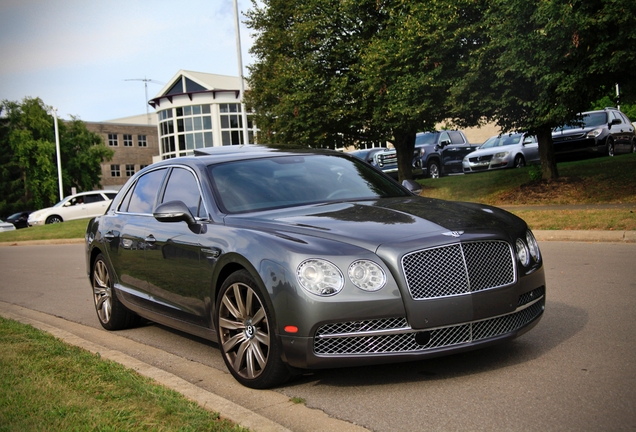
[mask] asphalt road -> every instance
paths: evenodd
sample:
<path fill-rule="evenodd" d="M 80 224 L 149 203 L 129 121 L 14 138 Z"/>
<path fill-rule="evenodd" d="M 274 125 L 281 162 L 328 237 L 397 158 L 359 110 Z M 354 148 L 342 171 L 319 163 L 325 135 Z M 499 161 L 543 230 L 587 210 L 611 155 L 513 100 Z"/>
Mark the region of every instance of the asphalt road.
<path fill-rule="evenodd" d="M 327 415 L 377 431 L 456 430 L 636 430 L 636 318 L 636 243 L 540 242 L 546 263 L 547 303 L 543 319 L 535 329 L 510 343 L 459 355 L 404 364 L 320 371 L 298 378 L 273 392 L 247 390 L 229 380 L 207 380 L 193 372 L 205 366 L 229 376 L 214 344 L 152 324 L 116 334 L 141 343 L 127 353 L 251 409 L 256 404 L 281 395 L 305 398 L 307 407 L 324 411 Z M 86 334 L 103 335 L 94 312 L 84 268 L 83 245 L 63 245 L 0 247 L 0 301 L 43 312 L 85 326 Z M 287 423 L 281 409 L 270 407 L 260 412 L 293 430 L 320 430 L 317 425 L 295 423 L 291 418 Z M 312 410 L 296 411 L 295 416 L 309 415 Z M 173 354 L 170 361 L 157 353 Z M 145 345 L 155 351 L 137 348 Z"/>

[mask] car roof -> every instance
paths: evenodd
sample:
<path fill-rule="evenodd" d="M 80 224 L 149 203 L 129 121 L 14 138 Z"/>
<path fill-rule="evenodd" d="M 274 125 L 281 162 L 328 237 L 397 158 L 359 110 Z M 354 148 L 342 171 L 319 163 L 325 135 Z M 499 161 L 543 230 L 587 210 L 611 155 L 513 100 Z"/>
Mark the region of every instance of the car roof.
<path fill-rule="evenodd" d="M 208 165 L 214 163 L 221 163 L 249 159 L 254 159 L 275 156 L 292 156 L 317 154 L 344 155 L 345 153 L 327 149 L 322 149 L 300 148 L 295 149 L 291 148 L 279 148 L 251 144 L 247 145 L 240 145 L 202 148 L 195 150 L 194 156 L 189 156 L 169 159 L 152 165 L 174 164 L 179 162 L 196 164 L 201 163 Z"/>

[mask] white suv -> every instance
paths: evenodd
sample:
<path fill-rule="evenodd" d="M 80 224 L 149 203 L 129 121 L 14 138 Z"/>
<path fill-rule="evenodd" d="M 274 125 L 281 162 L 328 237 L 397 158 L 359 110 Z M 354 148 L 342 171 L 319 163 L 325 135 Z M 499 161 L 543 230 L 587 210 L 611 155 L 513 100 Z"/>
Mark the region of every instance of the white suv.
<path fill-rule="evenodd" d="M 116 195 L 118 191 L 106 190 L 100 191 L 84 192 L 68 196 L 56 204 L 52 207 L 42 209 L 34 212 L 29 215 L 28 222 L 29 226 L 33 226 L 54 223 L 59 223 L 64 221 L 94 217 L 105 213 L 112 200 Z"/>

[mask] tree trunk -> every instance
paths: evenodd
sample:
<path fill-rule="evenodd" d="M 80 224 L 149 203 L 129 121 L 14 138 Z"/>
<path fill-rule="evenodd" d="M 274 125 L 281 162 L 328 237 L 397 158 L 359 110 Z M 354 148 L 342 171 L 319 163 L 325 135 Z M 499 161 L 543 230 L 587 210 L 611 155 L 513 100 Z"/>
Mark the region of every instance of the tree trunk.
<path fill-rule="evenodd" d="M 540 158 L 542 170 L 542 179 L 549 181 L 557 179 L 559 177 L 553 145 L 551 128 L 547 127 L 542 127 L 537 132 L 537 136 L 539 147 Z"/>
<path fill-rule="evenodd" d="M 394 134 L 394 145 L 396 153 L 398 168 L 398 181 L 401 183 L 404 179 L 413 179 L 412 169 L 412 165 L 414 148 L 416 135 L 416 131 L 408 131 L 402 133 L 398 132 Z"/>

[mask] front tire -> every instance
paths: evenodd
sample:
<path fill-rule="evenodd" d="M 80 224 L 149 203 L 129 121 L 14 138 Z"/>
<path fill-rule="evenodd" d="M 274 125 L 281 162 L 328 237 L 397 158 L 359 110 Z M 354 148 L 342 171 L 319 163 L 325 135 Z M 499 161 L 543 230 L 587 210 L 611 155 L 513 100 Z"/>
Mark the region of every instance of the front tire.
<path fill-rule="evenodd" d="M 519 154 L 519 155 L 516 156 L 514 160 L 514 167 L 517 168 L 522 168 L 526 166 L 525 160 L 523 156 Z"/>
<path fill-rule="evenodd" d="M 441 174 L 439 163 L 437 161 L 433 160 L 428 163 L 428 174 L 429 178 L 440 178 Z"/>
<path fill-rule="evenodd" d="M 273 328 L 273 320 L 260 289 L 247 271 L 241 270 L 230 275 L 221 288 L 217 301 L 215 319 L 219 345 L 225 364 L 236 380 L 247 387 L 261 389 L 281 384 L 289 379 L 291 373 L 281 358 L 281 348 Z"/>
<path fill-rule="evenodd" d="M 614 143 L 612 139 L 610 138 L 608 138 L 606 146 L 607 146 L 607 155 L 611 157 L 613 157 L 615 154 Z"/>
<path fill-rule="evenodd" d="M 52 224 L 59 223 L 63 222 L 63 218 L 57 215 L 51 215 L 46 219 L 45 224 Z"/>
<path fill-rule="evenodd" d="M 99 254 L 94 261 L 91 282 L 92 282 L 94 303 L 98 318 L 102 327 L 108 330 L 121 330 L 135 326 L 139 322 L 139 318 L 135 313 L 131 312 L 119 301 L 113 288 L 112 273 L 103 255 Z"/>

